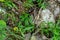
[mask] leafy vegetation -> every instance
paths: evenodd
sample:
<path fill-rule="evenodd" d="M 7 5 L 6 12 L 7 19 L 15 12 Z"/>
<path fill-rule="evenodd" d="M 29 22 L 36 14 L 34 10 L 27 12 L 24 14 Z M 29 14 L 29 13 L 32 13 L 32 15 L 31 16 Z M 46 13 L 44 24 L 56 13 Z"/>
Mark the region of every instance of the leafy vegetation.
<path fill-rule="evenodd" d="M 60 21 L 59 19 L 57 23 L 52 23 L 50 22 L 46 24 L 47 23 L 42 23 L 40 26 L 42 27 L 40 28 L 43 35 L 44 34 L 47 38 L 51 38 L 51 40 L 60 40 L 60 36 L 59 38 L 60 34 L 60 30 L 59 32 L 60 28 L 59 23 L 60 25 Z"/>
<path fill-rule="evenodd" d="M 23 6 L 27 8 L 34 7 L 36 5 L 38 7 L 44 9 L 46 8 L 46 1 L 44 0 L 26 0 L 23 5 L 25 5 Z M 35 4 L 35 5 L 34 6 L 34 4 Z"/>
<path fill-rule="evenodd" d="M 0 0 L 0 2 L 1 2 L 6 6 L 12 8 L 18 9 L 16 5 L 10 0 Z"/>
<path fill-rule="evenodd" d="M 19 23 L 18 24 L 19 30 L 21 34 L 23 34 L 27 32 L 32 32 L 34 29 L 34 24 L 32 20 L 32 17 L 28 14 L 25 13 L 23 14 L 19 17 L 20 19 Z"/>
<path fill-rule="evenodd" d="M 0 20 L 0 40 L 4 40 L 6 37 L 6 29 L 5 31 L 6 27 L 6 22 L 2 20 Z"/>
<path fill-rule="evenodd" d="M 24 7 L 28 8 L 33 7 L 34 3 L 33 5 L 33 0 L 26 0 L 23 4 Z"/>
<path fill-rule="evenodd" d="M 16 25 L 11 27 L 14 27 L 9 29 L 7 28 L 9 30 L 5 30 L 11 35 L 13 34 L 14 35 L 8 39 L 8 40 L 11 39 L 15 40 L 13 39 L 15 38 L 11 38 L 14 37 L 15 37 L 19 34 L 21 34 L 17 37 L 21 37 L 17 39 L 21 40 L 19 39 L 24 39 L 26 33 L 34 31 L 34 25 L 33 20 L 29 13 L 25 12 L 21 12 L 23 13 L 19 16 L 19 21 L 17 23 L 16 18 L 14 14 L 15 13 L 9 14 L 7 13 L 2 16 L 4 17 L 3 20 L 7 22 L 10 16 L 10 20 L 11 18 L 13 23 L 14 24 Z M 8 26 L 10 25 L 9 23 Z M 14 31 L 11 31 L 12 30 Z M 17 34 L 16 35 L 16 33 L 17 33 Z"/>
<path fill-rule="evenodd" d="M 45 9 L 47 4 L 46 5 L 46 1 L 44 0 L 37 0 L 38 6 L 39 7 L 43 9 Z"/>
<path fill-rule="evenodd" d="M 11 10 L 9 12 L 7 10 L 5 14 L 3 14 L 3 12 L 0 12 L 0 16 L 1 18 L 0 18 L 0 40 L 15 40 L 16 39 L 16 40 L 24 40 L 25 37 L 25 34 L 27 34 L 27 33 L 31 33 L 32 36 L 33 32 L 35 32 L 36 29 L 36 26 L 34 22 L 33 17 L 31 15 L 33 15 L 33 13 L 31 14 L 26 11 L 24 11 L 20 13 L 20 12 L 17 11 L 20 11 L 21 9 L 20 10 L 15 10 L 15 9 L 18 9 L 18 6 L 21 7 L 21 5 L 20 6 L 13 2 L 12 2 L 12 0 L 0 0 L 1 3 L 4 3 L 2 4 L 5 7 L 6 6 L 6 7 L 9 7 L 6 9 L 11 8 L 11 9 L 14 9 L 13 11 Z M 44 22 L 40 24 L 40 26 L 38 27 L 40 30 L 39 33 L 41 33 L 42 35 L 45 35 L 47 38 L 50 38 L 51 40 L 60 40 L 60 31 L 59 30 L 60 30 L 60 20 L 57 21 L 57 23 L 51 23 L 51 22 L 46 23 Z M 33 7 L 36 7 L 36 8 L 42 8 L 42 9 L 45 9 L 47 4 L 45 0 L 25 0 L 24 2 L 22 2 L 23 4 L 22 5 L 23 5 L 23 7 L 26 9 L 26 8 L 28 9 L 32 7 L 33 8 Z M 21 1 L 21 0 L 18 1 Z M 14 9 L 15 8 L 15 9 Z M 13 11 L 14 11 L 14 12 Z"/>

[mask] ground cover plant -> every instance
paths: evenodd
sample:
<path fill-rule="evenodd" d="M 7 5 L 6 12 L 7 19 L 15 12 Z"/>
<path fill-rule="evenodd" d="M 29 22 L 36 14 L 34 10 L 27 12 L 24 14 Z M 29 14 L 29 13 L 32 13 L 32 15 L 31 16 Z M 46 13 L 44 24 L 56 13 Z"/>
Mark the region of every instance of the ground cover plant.
<path fill-rule="evenodd" d="M 46 9 L 48 5 L 49 6 L 49 4 L 48 3 L 49 1 L 48 0 L 0 0 L 0 3 L 1 5 L 0 5 L 0 40 L 28 40 L 29 34 L 28 36 L 27 39 L 25 37 L 27 36 L 26 34 L 30 33 L 30 37 L 29 40 L 31 40 L 31 38 L 33 34 L 34 36 L 38 34 L 41 35 L 42 38 L 42 35 L 44 35 L 47 38 L 46 40 L 60 40 L 60 19 L 58 18 L 57 20 L 55 20 L 57 22 L 53 23 L 53 22 L 48 22 L 48 23 L 42 22 L 41 24 L 37 25 L 39 23 L 35 24 L 35 18 L 37 14 L 40 14 L 38 13 L 40 9 L 43 10 Z M 37 33 L 35 33 L 37 29 L 38 31 Z M 36 20 L 38 19 L 38 16 Z M 41 38 L 42 40 L 44 40 Z M 35 10 L 37 10 L 35 11 Z M 35 39 L 33 38 L 33 39 Z M 37 13 L 36 13 L 37 12 Z M 38 20 L 39 21 L 39 20 Z M 38 27 L 37 26 L 38 26 Z M 37 37 L 36 37 L 37 38 Z M 45 40 L 45 39 L 44 39 Z"/>

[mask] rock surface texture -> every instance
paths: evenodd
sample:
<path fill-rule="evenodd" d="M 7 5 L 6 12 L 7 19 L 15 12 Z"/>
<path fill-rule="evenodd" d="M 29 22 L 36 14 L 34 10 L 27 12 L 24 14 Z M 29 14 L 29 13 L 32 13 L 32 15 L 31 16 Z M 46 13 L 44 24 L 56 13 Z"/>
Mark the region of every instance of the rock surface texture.
<path fill-rule="evenodd" d="M 44 9 L 46 10 L 42 10 L 41 17 L 43 21 L 47 23 L 48 22 L 53 22 L 54 23 L 55 22 L 53 13 L 52 12 L 51 13 L 49 9 Z"/>

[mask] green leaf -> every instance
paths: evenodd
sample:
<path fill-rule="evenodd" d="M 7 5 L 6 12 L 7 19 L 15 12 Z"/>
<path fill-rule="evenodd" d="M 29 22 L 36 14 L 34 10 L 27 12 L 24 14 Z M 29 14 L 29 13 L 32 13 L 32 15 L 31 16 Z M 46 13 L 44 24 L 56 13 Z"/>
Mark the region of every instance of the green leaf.
<path fill-rule="evenodd" d="M 5 0 L 0 0 L 0 2 L 5 2 Z"/>
<path fill-rule="evenodd" d="M 0 40 L 5 40 L 6 36 L 6 29 L 5 31 L 6 26 L 6 22 L 4 20 L 0 20 Z"/>
<path fill-rule="evenodd" d="M 4 29 L 5 27 L 6 29 L 6 22 L 2 20 L 0 20 L 0 30 Z"/>

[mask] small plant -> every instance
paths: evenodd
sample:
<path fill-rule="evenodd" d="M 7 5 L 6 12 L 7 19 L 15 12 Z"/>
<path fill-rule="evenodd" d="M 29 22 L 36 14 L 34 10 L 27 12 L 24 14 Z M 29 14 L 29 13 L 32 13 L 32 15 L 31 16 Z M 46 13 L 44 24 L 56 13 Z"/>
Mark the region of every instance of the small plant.
<path fill-rule="evenodd" d="M 43 9 L 47 8 L 46 7 L 46 1 L 44 0 L 37 0 L 38 6 L 39 7 Z"/>
<path fill-rule="evenodd" d="M 41 23 L 43 24 L 39 26 L 41 26 L 40 30 L 41 28 L 41 33 L 45 35 L 47 38 L 51 38 L 51 40 L 60 40 L 60 30 L 59 32 L 60 28 L 60 24 L 59 26 L 60 22 L 59 20 L 57 23 L 49 23 L 51 22 L 47 23 L 47 27 L 44 26 L 46 26 L 45 23 Z"/>
<path fill-rule="evenodd" d="M 19 30 L 22 35 L 23 37 L 24 35 L 24 33 L 32 32 L 34 29 L 34 24 L 32 20 L 32 18 L 29 14 L 25 13 L 20 16 L 20 20 L 18 24 Z"/>
<path fill-rule="evenodd" d="M 36 6 L 37 4 L 39 8 L 45 9 L 46 7 L 46 1 L 44 0 L 26 0 L 23 5 L 24 7 L 29 8 L 34 6 L 35 4 L 33 3 L 36 3 Z"/>
<path fill-rule="evenodd" d="M 2 29 L 6 28 L 6 23 L 2 20 L 0 20 L 0 30 L 4 30 Z"/>
<path fill-rule="evenodd" d="M 4 2 L 6 0 L 0 0 L 0 2 Z"/>
<path fill-rule="evenodd" d="M 0 21 L 0 40 L 4 40 L 6 37 L 6 31 L 5 28 L 6 30 L 6 25 L 5 21 L 1 20 Z"/>
<path fill-rule="evenodd" d="M 60 30 L 59 32 L 60 28 L 60 21 L 59 19 L 55 25 L 54 30 L 53 28 L 53 33 L 54 35 L 51 40 L 60 40 Z"/>
<path fill-rule="evenodd" d="M 26 33 L 33 32 L 34 31 L 34 23 L 33 23 L 33 20 L 32 17 L 29 15 L 29 13 L 26 13 L 26 12 L 22 12 L 22 14 L 19 16 L 19 21 L 18 22 L 16 22 L 16 19 L 14 19 L 15 16 L 12 14 L 12 15 L 8 15 L 13 18 L 12 19 L 13 21 L 16 25 L 14 25 L 14 27 L 10 29 L 10 32 L 9 29 L 7 30 L 11 36 L 12 35 L 12 37 L 9 37 L 8 39 L 10 38 L 11 39 L 14 40 L 15 37 L 17 40 L 19 39 L 19 40 L 24 39 Z M 11 31 L 12 29 L 13 31 Z M 16 23 L 15 22 L 16 22 Z M 13 37 L 14 37 L 14 38 Z"/>
<path fill-rule="evenodd" d="M 28 8 L 33 7 L 33 0 L 26 0 L 23 4 L 24 7 Z"/>
<path fill-rule="evenodd" d="M 18 9 L 16 5 L 10 0 L 0 0 L 0 2 L 1 2 L 6 6 L 11 7 L 9 8 L 14 8 Z"/>

